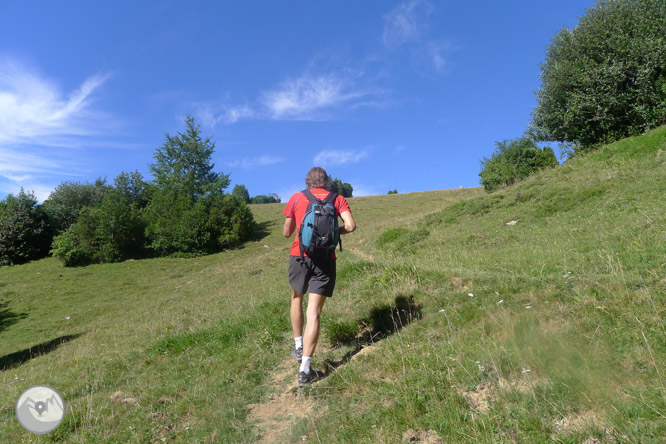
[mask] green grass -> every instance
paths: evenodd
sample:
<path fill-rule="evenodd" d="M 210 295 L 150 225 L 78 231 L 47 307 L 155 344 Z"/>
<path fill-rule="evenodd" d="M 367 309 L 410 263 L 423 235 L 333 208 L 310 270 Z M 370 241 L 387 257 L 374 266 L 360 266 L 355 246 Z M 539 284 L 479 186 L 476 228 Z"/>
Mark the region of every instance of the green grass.
<path fill-rule="evenodd" d="M 666 126 L 639 137 L 620 141 L 492 194 L 470 189 L 351 198 L 350 202 L 359 230 L 344 238 L 344 251 L 339 254 L 337 294 L 324 306 L 320 342 L 314 364 L 335 363 L 331 375 L 299 395 L 314 408 L 283 431 L 278 442 L 397 443 L 408 429 L 436 432 L 444 442 L 524 443 L 578 443 L 594 437 L 601 442 L 661 443 L 666 430 Z M 158 259 L 66 269 L 53 259 L 0 269 L 0 365 L 9 367 L 0 372 L 0 442 L 160 442 L 255 442 L 265 431 L 248 420 L 249 405 L 275 399 L 274 372 L 288 357 L 291 339 L 286 261 L 291 241 L 280 236 L 283 204 L 251 206 L 265 237 L 238 250 L 192 259 Z M 23 390 L 36 383 L 57 387 L 69 406 L 64 424 L 54 432 L 37 438 L 22 430 L 14 417 L 13 404 Z"/>

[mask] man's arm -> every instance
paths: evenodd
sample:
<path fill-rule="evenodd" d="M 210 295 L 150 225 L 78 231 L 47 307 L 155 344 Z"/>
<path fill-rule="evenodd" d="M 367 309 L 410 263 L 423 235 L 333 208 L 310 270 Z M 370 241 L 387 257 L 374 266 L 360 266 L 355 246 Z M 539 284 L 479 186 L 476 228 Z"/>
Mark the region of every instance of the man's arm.
<path fill-rule="evenodd" d="M 296 225 L 294 219 L 287 217 L 285 221 L 285 223 L 283 227 L 283 235 L 287 238 L 291 237 L 295 229 Z"/>
<path fill-rule="evenodd" d="M 356 225 L 353 217 L 351 211 L 343 211 L 340 215 L 344 223 L 344 227 L 339 227 L 339 232 L 342 236 L 342 234 L 347 234 L 352 232 L 356 230 Z"/>

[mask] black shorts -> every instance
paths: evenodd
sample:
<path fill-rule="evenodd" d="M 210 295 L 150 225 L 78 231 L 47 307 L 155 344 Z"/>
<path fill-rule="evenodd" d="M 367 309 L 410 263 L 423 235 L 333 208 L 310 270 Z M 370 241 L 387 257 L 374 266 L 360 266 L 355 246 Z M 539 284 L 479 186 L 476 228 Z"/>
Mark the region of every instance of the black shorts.
<path fill-rule="evenodd" d="M 295 291 L 301 294 L 305 294 L 308 290 L 312 293 L 332 297 L 336 279 L 336 259 L 320 261 L 314 261 L 310 258 L 306 256 L 302 258 L 299 256 L 290 256 L 289 263 L 289 284 Z"/>

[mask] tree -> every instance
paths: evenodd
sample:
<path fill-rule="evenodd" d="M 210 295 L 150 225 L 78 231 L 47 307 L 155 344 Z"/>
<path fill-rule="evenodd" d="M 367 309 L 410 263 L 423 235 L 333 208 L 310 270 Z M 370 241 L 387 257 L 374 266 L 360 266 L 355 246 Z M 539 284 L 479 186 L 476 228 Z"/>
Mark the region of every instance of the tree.
<path fill-rule="evenodd" d="M 193 118 L 187 116 L 186 121 L 186 131 L 175 136 L 166 135 L 166 140 L 163 146 L 157 149 L 154 157 L 157 161 L 149 167 L 155 176 L 155 189 L 152 195 L 152 199 L 145 212 L 145 219 L 147 224 L 146 233 L 150 241 L 150 248 L 156 255 L 201 254 L 212 253 L 221 249 L 235 246 L 248 239 L 254 228 L 254 221 L 244 200 L 224 193 L 230 183 L 229 175 L 213 172 L 214 165 L 211 160 L 215 145 L 210 138 L 202 139 L 199 125 L 195 125 Z"/>
<path fill-rule="evenodd" d="M 94 183 L 68 182 L 64 182 L 57 186 L 44 203 L 43 206 L 48 216 L 51 230 L 53 235 L 59 234 L 76 222 L 82 209 L 89 206 L 93 206 L 102 202 L 107 194 L 114 188 L 106 183 L 106 179 L 98 178 Z"/>
<path fill-rule="evenodd" d="M 94 263 L 115 262 L 131 258 L 143 257 L 146 253 L 145 222 L 142 217 L 144 209 L 148 201 L 148 185 L 138 172 L 130 173 L 122 172 L 114 181 L 115 187 L 107 194 L 102 202 L 96 205 L 84 207 L 81 211 L 77 221 L 66 230 L 54 238 L 51 253 L 63 260 L 66 266 L 79 266 Z"/>
<path fill-rule="evenodd" d="M 246 203 L 250 203 L 251 201 L 249 193 L 245 185 L 237 184 L 232 191 L 232 195 L 240 198 Z"/>
<path fill-rule="evenodd" d="M 251 203 L 254 204 L 278 203 L 282 202 L 281 201 L 281 199 L 277 194 L 273 193 L 272 193 L 268 195 L 258 195 L 251 198 Z"/>
<path fill-rule="evenodd" d="M 183 196 L 196 202 L 199 198 L 215 192 L 220 193 L 230 185 L 229 175 L 220 174 L 213 171 L 214 165 L 211 160 L 215 145 L 210 138 L 202 139 L 199 123 L 195 125 L 193 117 L 187 116 L 185 120 L 186 126 L 186 133 L 178 133 L 177 136 L 165 135 L 166 139 L 165 143 L 157 149 L 154 156 L 156 162 L 149 166 L 155 178 L 155 182 L 158 190 L 166 190 Z"/>
<path fill-rule="evenodd" d="M 392 190 L 388 191 L 387 195 L 388 194 L 398 194 L 398 193 L 397 189 Z"/>
<path fill-rule="evenodd" d="M 666 2 L 662 0 L 598 0 L 594 7 L 588 9 L 574 29 L 564 28 L 554 36 L 541 69 L 541 85 L 537 93 L 538 104 L 533 113 L 530 135 L 540 141 L 557 141 L 578 144 L 578 150 L 587 150 L 599 144 L 638 134 L 666 122 Z"/>
<path fill-rule="evenodd" d="M 344 183 L 339 179 L 329 176 L 329 191 L 333 191 L 342 196 L 346 198 L 349 197 L 353 197 L 353 187 L 348 183 Z"/>
<path fill-rule="evenodd" d="M 47 229 L 47 217 L 42 207 L 37 204 L 37 200 L 32 192 L 26 193 L 22 188 L 17 196 L 10 194 L 0 204 L 0 265 L 10 265 L 22 263 L 43 257 L 47 254 L 50 240 Z"/>
<path fill-rule="evenodd" d="M 553 149 L 549 147 L 540 148 L 534 141 L 527 137 L 522 137 L 511 141 L 496 142 L 497 148 L 491 157 L 482 159 L 482 170 L 479 174 L 482 184 L 487 192 L 491 192 L 502 186 L 509 185 L 521 180 L 541 169 L 558 165 Z"/>

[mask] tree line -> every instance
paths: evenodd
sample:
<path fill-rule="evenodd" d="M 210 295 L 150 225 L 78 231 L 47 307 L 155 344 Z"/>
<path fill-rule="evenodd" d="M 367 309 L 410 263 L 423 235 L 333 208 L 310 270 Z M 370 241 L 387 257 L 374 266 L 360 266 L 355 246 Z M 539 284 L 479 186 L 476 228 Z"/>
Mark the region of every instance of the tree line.
<path fill-rule="evenodd" d="M 210 138 L 202 138 L 200 128 L 190 116 L 185 119 L 186 131 L 172 136 L 167 133 L 165 143 L 155 151 L 153 163 L 148 166 L 155 179 L 147 182 L 139 172 L 121 172 L 110 185 L 104 178 L 91 183 L 65 182 L 59 185 L 40 206 L 33 193 L 22 190 L 15 196 L 10 194 L 0 204 L 0 265 L 12 265 L 44 257 L 49 253 L 61 259 L 67 267 L 137 258 L 164 256 L 188 256 L 212 253 L 237 246 L 251 238 L 255 228 L 253 216 L 243 199 L 225 192 L 230 184 L 229 176 L 214 171 L 214 165 L 211 160 L 215 145 Z"/>
<path fill-rule="evenodd" d="M 481 183 L 488 192 L 518 181 L 539 169 L 559 165 L 552 148 L 538 146 L 538 142 L 558 142 L 562 152 L 570 157 L 595 150 L 604 144 L 641 133 L 666 123 L 666 0 L 598 0 L 593 7 L 587 9 L 574 28 L 563 28 L 553 37 L 541 69 L 541 84 L 536 94 L 537 103 L 524 136 L 497 143 L 496 150 L 491 157 L 482 159 Z"/>

